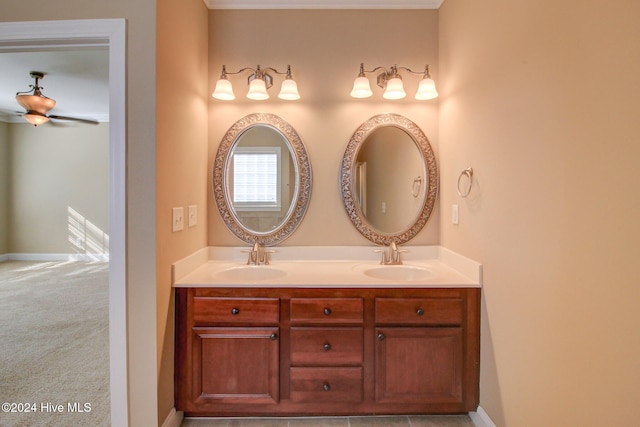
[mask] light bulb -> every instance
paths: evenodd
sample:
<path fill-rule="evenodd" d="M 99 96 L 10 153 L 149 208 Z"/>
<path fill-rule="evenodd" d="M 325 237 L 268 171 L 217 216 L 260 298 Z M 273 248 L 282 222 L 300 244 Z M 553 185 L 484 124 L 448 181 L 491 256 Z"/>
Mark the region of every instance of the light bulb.
<path fill-rule="evenodd" d="M 358 76 L 354 81 L 353 88 L 350 95 L 355 98 L 366 98 L 371 96 L 372 94 L 369 81 L 366 77 L 362 76 Z"/>
<path fill-rule="evenodd" d="M 216 86 L 212 96 L 217 99 L 222 100 L 234 100 L 235 97 L 231 83 L 228 79 L 224 78 L 220 78 L 216 84 Z"/>
<path fill-rule="evenodd" d="M 299 95 L 296 82 L 291 78 L 286 78 L 282 84 L 281 90 L 278 96 L 280 99 L 289 100 L 296 100 L 300 99 L 300 95 Z"/>
<path fill-rule="evenodd" d="M 433 99 L 438 97 L 438 93 L 435 87 L 435 83 L 431 78 L 425 77 L 420 81 L 418 89 L 415 96 L 415 99 L 420 100 L 426 100 Z"/>
<path fill-rule="evenodd" d="M 406 94 L 404 90 L 402 80 L 398 77 L 393 77 L 387 81 L 386 88 L 382 96 L 386 99 L 392 99 L 392 100 L 405 98 Z"/>
<path fill-rule="evenodd" d="M 49 119 L 47 116 L 36 113 L 30 112 L 23 116 L 27 121 L 35 126 L 45 123 L 49 121 Z"/>
<path fill-rule="evenodd" d="M 247 98 L 254 100 L 265 100 L 269 98 L 269 96 L 266 89 L 266 85 L 264 80 L 260 78 L 255 78 L 251 80 L 248 93 L 247 94 Z"/>

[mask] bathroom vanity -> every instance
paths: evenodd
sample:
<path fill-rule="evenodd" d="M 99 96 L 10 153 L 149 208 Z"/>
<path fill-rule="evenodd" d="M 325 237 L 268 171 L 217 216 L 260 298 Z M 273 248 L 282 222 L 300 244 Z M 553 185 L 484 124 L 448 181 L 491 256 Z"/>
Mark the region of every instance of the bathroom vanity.
<path fill-rule="evenodd" d="M 340 169 L 340 189 L 347 215 L 357 231 L 370 242 L 371 246 L 313 247 L 279 246 L 301 223 L 310 200 L 312 177 L 308 153 L 294 127 L 274 114 L 258 113 L 241 118 L 227 131 L 218 148 L 213 164 L 213 196 L 221 218 L 231 233 L 248 245 L 243 248 L 208 247 L 174 265 L 173 276 L 176 299 L 176 346 L 175 359 L 176 409 L 190 416 L 331 415 L 461 413 L 477 410 L 478 401 L 481 265 L 443 248 L 435 246 L 402 246 L 422 231 L 434 209 L 438 186 L 436 157 L 423 131 L 409 119 L 395 114 L 376 115 L 359 126 L 347 145 Z M 247 156 L 272 156 L 274 166 L 272 191 L 253 198 L 244 196 L 244 187 L 261 188 L 267 182 L 260 176 L 245 176 L 239 166 Z"/>
<path fill-rule="evenodd" d="M 453 268 L 442 256 L 455 260 L 455 255 L 437 247 L 408 249 L 417 259 L 405 261 L 405 266 L 381 266 L 365 254 L 374 252 L 372 247 L 355 249 L 362 257 L 347 261 L 319 260 L 274 261 L 268 266 L 246 266 L 238 254 L 238 261 L 206 261 L 185 275 L 176 268 L 176 408 L 189 416 L 314 415 L 457 413 L 477 410 L 478 399 L 480 283 L 479 266 L 463 259 L 462 269 L 479 271 L 477 277 L 470 277 Z M 305 249 L 291 248 L 291 252 L 304 257 Z M 286 256 L 288 248 L 281 248 L 276 255 Z M 433 255 L 423 255 L 425 249 Z"/>

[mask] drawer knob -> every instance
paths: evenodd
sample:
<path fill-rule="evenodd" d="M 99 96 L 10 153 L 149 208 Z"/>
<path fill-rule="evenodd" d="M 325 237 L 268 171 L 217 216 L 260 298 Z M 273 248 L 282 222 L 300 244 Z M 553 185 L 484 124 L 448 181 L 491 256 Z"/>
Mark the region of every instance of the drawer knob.
<path fill-rule="evenodd" d="M 326 315 L 331 315 L 332 312 L 330 308 L 324 308 L 323 312 L 325 316 Z"/>
<path fill-rule="evenodd" d="M 324 383 L 323 385 L 323 389 L 324 391 L 328 391 L 330 390 L 330 386 L 329 383 Z"/>
<path fill-rule="evenodd" d="M 323 346 L 324 351 L 328 351 L 332 348 L 331 347 L 330 343 L 325 343 Z"/>
<path fill-rule="evenodd" d="M 276 333 L 272 333 L 270 336 L 270 339 L 273 340 L 277 340 L 278 336 Z"/>
<path fill-rule="evenodd" d="M 380 341 L 384 341 L 386 337 L 385 336 L 383 333 L 379 333 L 377 336 L 377 339 Z"/>
<path fill-rule="evenodd" d="M 416 314 L 419 316 L 423 316 L 424 314 L 424 310 L 422 308 L 418 308 L 416 311 Z"/>
<path fill-rule="evenodd" d="M 232 308 L 231 313 L 233 315 L 238 315 L 240 311 L 238 308 Z"/>

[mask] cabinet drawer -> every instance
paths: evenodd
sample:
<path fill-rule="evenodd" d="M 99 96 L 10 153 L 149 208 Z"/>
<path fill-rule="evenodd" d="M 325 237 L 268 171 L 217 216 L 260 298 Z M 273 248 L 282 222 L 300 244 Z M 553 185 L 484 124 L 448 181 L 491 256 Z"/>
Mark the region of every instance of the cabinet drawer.
<path fill-rule="evenodd" d="M 361 402 L 363 398 L 362 381 L 362 368 L 358 367 L 343 367 L 341 368 L 291 368 L 290 372 L 291 384 L 291 400 L 294 402 Z"/>
<path fill-rule="evenodd" d="M 458 325 L 462 323 L 463 317 L 463 301 L 459 298 L 376 298 L 375 303 L 375 322 L 387 324 L 417 324 Z"/>
<path fill-rule="evenodd" d="M 363 360 L 363 328 L 328 328 L 294 327 L 291 331 L 291 363 L 296 366 L 338 366 L 361 365 Z"/>
<path fill-rule="evenodd" d="M 291 298 L 291 321 L 295 323 L 362 323 L 363 319 L 363 300 L 359 298 Z"/>
<path fill-rule="evenodd" d="M 221 323 L 277 323 L 279 320 L 279 298 L 239 298 L 217 297 L 194 297 L 193 302 L 193 314 L 195 323 L 208 323 L 212 322 Z"/>

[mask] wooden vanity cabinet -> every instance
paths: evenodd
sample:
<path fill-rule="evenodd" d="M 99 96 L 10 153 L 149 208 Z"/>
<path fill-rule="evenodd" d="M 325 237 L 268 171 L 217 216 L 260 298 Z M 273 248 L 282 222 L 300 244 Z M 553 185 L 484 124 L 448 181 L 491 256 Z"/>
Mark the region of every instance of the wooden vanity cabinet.
<path fill-rule="evenodd" d="M 279 402 L 279 370 L 280 364 L 279 325 L 279 299 L 271 297 L 232 297 L 201 289 L 192 289 L 177 293 L 176 320 L 180 331 L 176 334 L 178 346 L 188 351 L 176 353 L 176 375 L 182 388 L 178 405 L 186 412 L 222 412 L 227 405 L 273 406 Z"/>
<path fill-rule="evenodd" d="M 442 406 L 450 405 L 455 406 L 463 402 L 463 391 L 464 387 L 463 340 L 464 302 L 462 298 L 442 296 L 435 298 L 379 298 L 375 299 L 376 345 L 376 401 L 382 403 L 406 403 L 439 402 Z"/>
<path fill-rule="evenodd" d="M 363 402 L 363 367 L 364 303 L 362 297 L 354 298 L 335 297 L 331 298 L 296 298 L 290 298 L 290 337 L 289 341 L 290 355 L 290 381 L 290 400 L 295 403 L 349 403 L 356 404 Z"/>
<path fill-rule="evenodd" d="M 205 288 L 176 288 L 176 408 L 191 416 L 242 416 L 458 413 L 476 410 L 478 404 L 480 288 L 474 288 Z"/>

